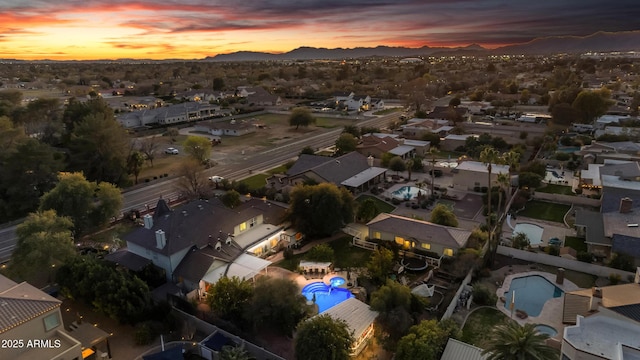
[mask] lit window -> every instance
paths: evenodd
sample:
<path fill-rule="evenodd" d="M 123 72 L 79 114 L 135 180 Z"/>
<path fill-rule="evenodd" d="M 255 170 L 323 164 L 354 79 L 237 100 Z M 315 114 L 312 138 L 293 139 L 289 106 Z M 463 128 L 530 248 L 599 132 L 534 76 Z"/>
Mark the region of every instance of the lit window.
<path fill-rule="evenodd" d="M 44 321 L 45 331 L 49 331 L 59 326 L 60 324 L 60 320 L 59 315 L 57 312 L 52 314 L 45 317 L 44 316 Z"/>
<path fill-rule="evenodd" d="M 247 228 L 247 224 L 248 223 L 244 222 L 239 225 L 239 231 L 241 232 L 246 230 Z"/>
<path fill-rule="evenodd" d="M 404 245 L 404 241 L 405 242 L 404 238 L 397 236 L 395 236 L 395 242 L 400 245 Z"/>
<path fill-rule="evenodd" d="M 431 248 L 431 244 L 426 243 L 422 243 L 421 246 L 421 248 L 428 250 L 432 249 Z"/>
<path fill-rule="evenodd" d="M 443 255 L 448 256 L 453 256 L 453 249 L 445 248 L 447 249 L 444 249 Z"/>
<path fill-rule="evenodd" d="M 374 231 L 373 234 L 373 238 L 376 239 L 381 239 L 381 233 L 378 231 Z"/>

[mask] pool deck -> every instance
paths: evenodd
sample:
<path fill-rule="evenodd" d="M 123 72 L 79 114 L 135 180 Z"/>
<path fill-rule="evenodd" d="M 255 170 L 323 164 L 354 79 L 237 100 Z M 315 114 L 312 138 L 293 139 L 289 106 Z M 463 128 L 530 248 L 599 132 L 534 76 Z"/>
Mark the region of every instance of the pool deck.
<path fill-rule="evenodd" d="M 543 324 L 553 327 L 557 332 L 553 339 L 561 339 L 563 334 L 564 325 L 562 322 L 562 318 L 564 298 L 564 293 L 561 297 L 549 299 L 544 305 L 540 315 L 535 317 L 530 316 L 525 319 L 521 319 L 514 315 L 512 319 L 522 325 L 526 323 Z M 556 284 L 556 275 L 547 272 L 537 271 L 527 271 L 506 276 L 501 286 L 497 289 L 496 294 L 499 298 L 496 304 L 496 308 L 511 318 L 511 313 L 504 305 L 500 298 L 504 296 L 504 293 L 508 292 L 513 279 L 518 278 L 535 275 L 541 276 L 545 278 L 550 282 L 565 292 L 568 292 L 580 289 L 578 286 L 565 278 L 562 284 Z"/>

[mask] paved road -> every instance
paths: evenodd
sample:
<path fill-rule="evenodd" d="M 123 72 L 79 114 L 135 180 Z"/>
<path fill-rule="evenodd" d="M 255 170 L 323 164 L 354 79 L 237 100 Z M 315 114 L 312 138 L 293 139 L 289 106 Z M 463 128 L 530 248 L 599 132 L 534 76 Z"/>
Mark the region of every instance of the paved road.
<path fill-rule="evenodd" d="M 327 147 L 333 145 L 343 128 L 329 130 L 303 139 L 295 140 L 272 149 L 253 154 L 248 154 L 242 162 L 235 164 L 216 166 L 210 169 L 205 170 L 207 176 L 218 175 L 230 180 L 238 180 L 250 176 L 250 171 L 254 173 L 274 168 L 296 157 L 304 147 L 308 146 L 315 149 Z M 178 198 L 180 192 L 177 185 L 179 178 L 172 178 L 164 181 L 151 184 L 138 188 L 123 191 L 123 204 L 122 213 L 131 210 L 145 210 L 147 205 L 154 207 L 160 196 L 170 201 Z M 0 230 L 0 263 L 4 263 L 9 260 L 16 243 L 15 225 Z M 398 120 L 400 113 L 393 114 L 360 120 L 353 120 L 360 126 L 385 128 L 391 120 Z"/>

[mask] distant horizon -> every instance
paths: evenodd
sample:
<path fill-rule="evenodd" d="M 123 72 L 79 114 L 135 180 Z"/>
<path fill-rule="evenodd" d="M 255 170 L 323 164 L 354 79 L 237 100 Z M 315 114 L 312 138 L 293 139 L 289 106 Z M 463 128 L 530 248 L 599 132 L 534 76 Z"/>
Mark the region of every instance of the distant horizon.
<path fill-rule="evenodd" d="M 115 60 L 120 59 L 191 60 L 244 51 L 280 54 L 302 47 L 328 48 L 371 48 L 379 46 L 414 48 L 431 47 L 457 48 L 476 44 L 488 49 L 526 43 L 538 38 L 561 36 L 588 36 L 597 32 L 616 32 L 640 30 L 637 20 L 640 16 L 640 2 L 635 0 L 618 0 L 614 5 L 597 0 L 567 0 L 560 2 L 534 2 L 527 0 L 514 0 L 507 2 L 500 0 L 420 0 L 306 0 L 293 3 L 282 0 L 246 1 L 232 4 L 219 0 L 114 0 L 108 2 L 97 0 L 63 0 L 53 3 L 30 0 L 20 1 L 0 0 L 0 58 L 22 60 Z"/>

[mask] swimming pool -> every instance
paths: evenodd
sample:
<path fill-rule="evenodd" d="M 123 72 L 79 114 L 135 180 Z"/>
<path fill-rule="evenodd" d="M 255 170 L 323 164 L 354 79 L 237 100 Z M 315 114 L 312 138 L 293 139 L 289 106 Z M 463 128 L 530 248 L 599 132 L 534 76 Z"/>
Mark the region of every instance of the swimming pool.
<path fill-rule="evenodd" d="M 411 200 L 417 197 L 420 192 L 422 195 L 426 195 L 426 191 L 417 187 L 411 186 L 404 186 L 396 190 L 391 193 L 393 197 L 399 200 Z"/>
<path fill-rule="evenodd" d="M 512 301 L 512 295 L 515 290 L 515 309 L 523 310 L 530 316 L 539 316 L 545 303 L 550 299 L 561 297 L 564 292 L 545 278 L 539 275 L 532 275 L 515 278 L 511 281 L 509 291 L 504 294 L 505 302 L 505 308 L 510 311 L 510 305 Z"/>
<path fill-rule="evenodd" d="M 524 233 L 529 240 L 531 246 L 536 246 L 542 243 L 542 239 L 544 228 L 534 224 L 526 223 L 517 223 L 513 230 L 512 236 L 515 237 L 517 233 Z"/>
<path fill-rule="evenodd" d="M 550 326 L 544 324 L 540 324 L 535 327 L 537 331 L 541 333 L 548 334 L 549 336 L 550 337 L 554 337 L 556 334 L 557 336 L 557 330 L 554 328 Z"/>
<path fill-rule="evenodd" d="M 312 301 L 319 306 L 319 314 L 338 304 L 355 296 L 347 289 L 328 285 L 321 281 L 317 282 L 313 282 L 305 286 L 302 290 L 302 295 L 304 295 L 308 301 Z M 337 277 L 331 279 L 332 283 L 334 279 L 340 282 L 339 279 L 344 280 L 343 278 Z"/>

